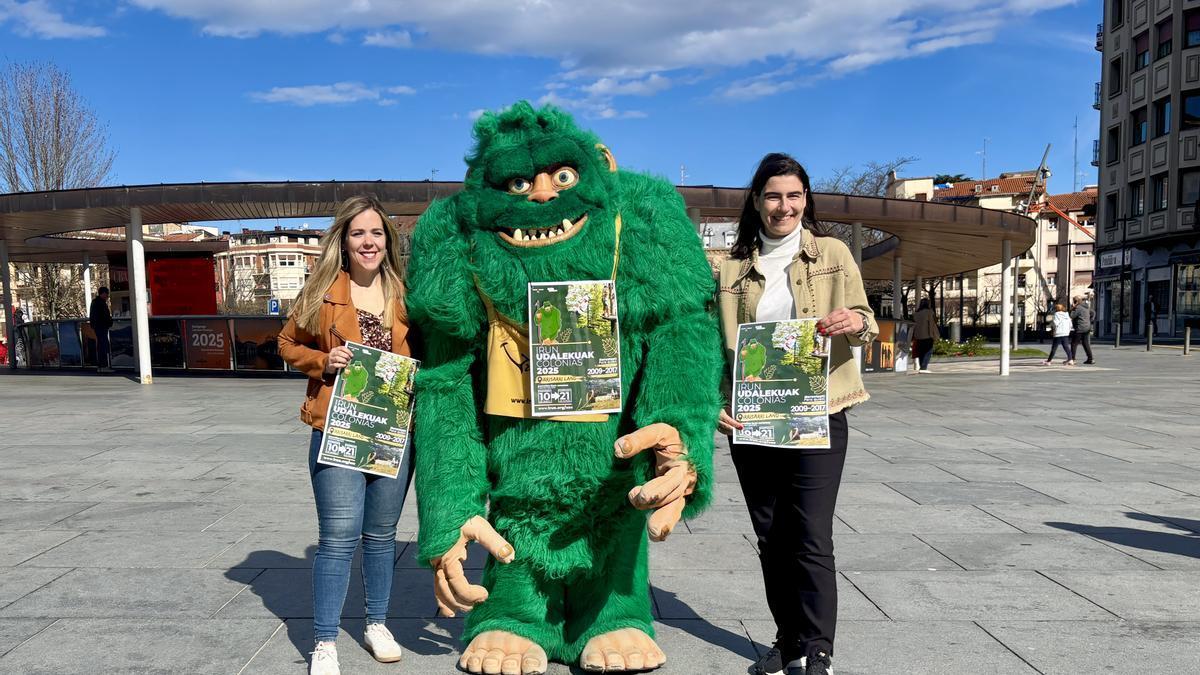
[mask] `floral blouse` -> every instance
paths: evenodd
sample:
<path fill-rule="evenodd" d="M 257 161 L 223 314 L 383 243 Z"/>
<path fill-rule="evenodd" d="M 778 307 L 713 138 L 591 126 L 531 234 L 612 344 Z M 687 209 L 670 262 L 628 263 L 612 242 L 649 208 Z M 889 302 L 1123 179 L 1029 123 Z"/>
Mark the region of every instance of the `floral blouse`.
<path fill-rule="evenodd" d="M 370 347 L 384 351 L 392 351 L 392 337 L 390 329 L 383 326 L 380 317 L 358 308 L 357 313 L 360 330 L 364 344 Z"/>

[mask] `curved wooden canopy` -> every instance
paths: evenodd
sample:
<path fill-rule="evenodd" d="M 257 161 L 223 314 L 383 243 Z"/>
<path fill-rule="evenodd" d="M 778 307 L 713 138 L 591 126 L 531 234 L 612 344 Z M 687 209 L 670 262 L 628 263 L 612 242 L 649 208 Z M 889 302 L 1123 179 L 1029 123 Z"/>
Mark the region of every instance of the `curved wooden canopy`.
<path fill-rule="evenodd" d="M 85 252 L 97 263 L 105 251 L 124 251 L 124 242 L 57 238 L 48 244 L 47 237 L 85 230 L 126 226 L 133 208 L 140 209 L 143 224 L 332 216 L 338 202 L 351 195 L 369 193 L 376 195 L 392 215 L 420 215 L 433 198 L 451 195 L 462 188 L 459 182 L 406 181 L 330 182 L 210 183 L 129 186 L 0 195 L 0 235 L 8 244 L 11 261 L 43 261 L 81 262 Z M 815 194 L 817 215 L 822 221 L 857 222 L 892 236 L 864 251 L 864 278 L 892 279 L 894 257 L 900 255 L 903 278 L 948 276 L 1000 263 L 1001 240 L 1011 240 L 1014 256 L 1034 244 L 1035 222 L 1013 213 L 961 205 L 836 194 Z M 744 189 L 709 186 L 678 186 L 688 209 L 698 209 L 701 216 L 737 218 L 744 198 Z M 211 242 L 146 242 L 148 250 L 214 250 Z"/>

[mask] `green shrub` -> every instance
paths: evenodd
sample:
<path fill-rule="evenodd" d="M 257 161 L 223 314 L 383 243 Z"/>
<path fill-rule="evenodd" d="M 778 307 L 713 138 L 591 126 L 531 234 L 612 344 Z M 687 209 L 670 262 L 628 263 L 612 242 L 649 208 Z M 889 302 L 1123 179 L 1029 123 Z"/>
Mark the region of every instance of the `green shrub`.
<path fill-rule="evenodd" d="M 975 335 L 966 341 L 961 343 L 956 343 L 946 339 L 939 339 L 935 344 L 933 350 L 934 355 L 941 356 L 975 356 L 982 350 L 986 342 L 986 338 L 982 335 Z"/>

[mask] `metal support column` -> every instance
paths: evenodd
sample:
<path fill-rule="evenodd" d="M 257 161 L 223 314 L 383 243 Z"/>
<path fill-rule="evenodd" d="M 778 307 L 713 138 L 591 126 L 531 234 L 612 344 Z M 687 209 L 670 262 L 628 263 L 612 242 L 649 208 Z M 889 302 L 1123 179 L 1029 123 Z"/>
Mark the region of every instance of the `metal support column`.
<path fill-rule="evenodd" d="M 1000 356 L 1000 376 L 1009 376 L 1010 356 L 1010 335 L 1012 307 L 1012 296 L 1008 287 L 1012 281 L 1011 266 L 1013 261 L 1011 252 L 1012 245 L 1010 240 L 1006 239 L 1002 241 L 1001 264 L 1001 318 L 1000 335 L 1001 339 Z"/>
<path fill-rule="evenodd" d="M 82 265 L 83 267 L 83 289 L 84 301 L 83 305 L 87 314 L 90 310 L 90 305 L 92 297 L 92 283 L 90 258 L 89 254 L 84 253 Z"/>
<path fill-rule="evenodd" d="M 152 384 L 148 323 L 148 302 L 146 284 L 146 273 L 142 227 L 142 217 L 140 208 L 135 207 L 130 210 L 130 222 L 126 229 L 128 268 L 128 279 L 131 296 L 131 314 L 133 323 L 136 371 L 142 384 Z"/>
<path fill-rule="evenodd" d="M 686 211 L 688 217 L 691 221 L 697 234 L 701 232 L 701 209 L 698 207 L 690 207 L 686 209 Z"/>
<path fill-rule="evenodd" d="M 1183 356 L 1190 356 L 1191 346 L 1191 333 L 1192 329 L 1191 325 L 1186 325 L 1184 331 L 1184 335 Z"/>
<path fill-rule="evenodd" d="M 893 276 L 892 311 L 894 319 L 898 320 L 903 317 L 902 284 L 902 258 L 898 255 L 894 257 Z"/>
<path fill-rule="evenodd" d="M 852 234 L 851 250 L 854 258 L 855 263 L 861 273 L 862 265 L 863 233 L 862 231 L 863 227 L 862 223 L 856 222 L 851 224 Z"/>
<path fill-rule="evenodd" d="M 10 265 L 8 248 L 6 240 L 0 239 L 0 284 L 2 288 L 5 334 L 5 342 L 8 353 L 9 367 L 15 370 L 17 366 L 17 342 L 13 328 L 14 318 L 12 296 L 12 285 L 10 275 Z"/>
<path fill-rule="evenodd" d="M 1019 330 L 1025 314 L 1025 307 L 1020 298 L 1020 286 L 1019 281 L 1021 277 L 1021 271 L 1020 258 L 1018 257 L 1015 262 L 1014 266 L 1013 285 L 1013 312 L 1012 341 L 1010 347 L 1012 351 L 1018 350 L 1019 340 Z"/>

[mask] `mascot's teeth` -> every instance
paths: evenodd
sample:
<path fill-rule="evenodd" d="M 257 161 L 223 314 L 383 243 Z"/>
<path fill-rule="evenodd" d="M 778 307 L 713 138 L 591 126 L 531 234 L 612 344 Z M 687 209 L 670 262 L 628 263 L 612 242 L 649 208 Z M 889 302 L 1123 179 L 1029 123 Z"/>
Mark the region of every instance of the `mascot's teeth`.
<path fill-rule="evenodd" d="M 518 241 L 524 241 L 524 234 L 522 230 L 516 229 L 513 233 L 513 238 Z"/>
<path fill-rule="evenodd" d="M 569 231 L 574 224 L 568 219 L 564 218 L 562 222 L 561 230 Z"/>

